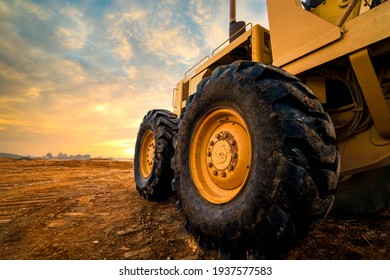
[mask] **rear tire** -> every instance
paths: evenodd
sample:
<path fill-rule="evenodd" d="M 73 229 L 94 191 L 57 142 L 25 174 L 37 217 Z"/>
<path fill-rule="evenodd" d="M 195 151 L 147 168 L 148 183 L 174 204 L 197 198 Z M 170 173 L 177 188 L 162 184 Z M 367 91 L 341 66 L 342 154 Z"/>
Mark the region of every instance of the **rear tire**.
<path fill-rule="evenodd" d="M 334 129 L 329 117 L 323 110 L 321 105 L 312 93 L 294 77 L 274 67 L 257 63 L 240 61 L 233 63 L 230 67 L 218 68 L 213 71 L 209 81 L 202 83 L 188 108 L 180 125 L 177 141 L 175 164 L 175 183 L 180 206 L 187 220 L 187 228 L 195 234 L 201 246 L 218 250 L 231 258 L 245 258 L 249 255 L 256 257 L 275 257 L 294 243 L 296 239 L 304 236 L 315 229 L 326 216 L 333 203 L 339 172 L 339 156 L 336 150 Z"/>
<path fill-rule="evenodd" d="M 173 138 L 177 132 L 177 119 L 176 115 L 166 110 L 150 110 L 145 116 L 140 126 L 136 142 L 134 162 L 134 175 L 137 190 L 142 197 L 148 200 L 156 200 L 165 199 L 171 192 L 170 184 L 173 177 L 173 171 L 170 164 L 174 151 L 172 144 Z"/>

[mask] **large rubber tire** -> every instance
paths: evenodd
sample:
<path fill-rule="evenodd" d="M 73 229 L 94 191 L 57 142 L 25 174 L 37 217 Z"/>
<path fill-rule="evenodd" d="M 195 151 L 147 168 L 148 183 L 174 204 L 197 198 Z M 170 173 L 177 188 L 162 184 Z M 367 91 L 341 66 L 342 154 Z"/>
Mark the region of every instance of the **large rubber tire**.
<path fill-rule="evenodd" d="M 195 234 L 201 246 L 218 250 L 229 258 L 264 257 L 273 258 L 291 246 L 297 240 L 317 228 L 329 211 L 334 201 L 334 194 L 339 174 L 339 157 L 335 144 L 335 131 L 330 119 L 312 92 L 295 77 L 277 68 L 258 63 L 239 61 L 228 67 L 224 66 L 214 70 L 209 80 L 203 82 L 200 86 L 185 114 L 179 128 L 175 158 L 175 182 L 180 208 L 187 220 L 186 227 Z M 235 166 L 240 167 L 240 179 L 228 168 L 220 172 L 226 166 L 223 160 L 235 158 L 223 152 L 216 154 L 216 162 L 212 161 L 219 169 L 210 173 L 204 165 L 214 156 L 215 143 L 207 144 L 214 132 L 225 129 L 226 125 L 243 127 L 236 131 L 226 133 L 225 151 L 237 151 Z M 213 193 L 219 193 L 218 184 L 222 178 L 214 179 L 212 173 L 221 176 L 222 172 L 227 173 L 223 175 L 234 183 L 238 181 L 238 186 L 230 186 L 237 192 L 213 198 Z M 225 109 L 228 115 L 212 123 L 212 116 L 219 113 L 223 114 Z M 224 192 L 230 187 L 222 184 L 220 189 Z M 204 145 L 207 149 L 196 147 Z"/>
<path fill-rule="evenodd" d="M 136 143 L 134 161 L 134 175 L 137 190 L 142 197 L 148 200 L 161 200 L 167 198 L 171 192 L 171 181 L 173 178 L 173 170 L 170 163 L 174 152 L 172 145 L 172 141 L 177 132 L 177 119 L 176 115 L 166 110 L 150 110 L 145 116 L 140 126 Z"/>
<path fill-rule="evenodd" d="M 340 180 L 333 210 L 334 212 L 344 214 L 372 214 L 387 210 L 390 204 L 390 166 L 371 171 L 361 173 L 353 175 L 346 180 Z"/>

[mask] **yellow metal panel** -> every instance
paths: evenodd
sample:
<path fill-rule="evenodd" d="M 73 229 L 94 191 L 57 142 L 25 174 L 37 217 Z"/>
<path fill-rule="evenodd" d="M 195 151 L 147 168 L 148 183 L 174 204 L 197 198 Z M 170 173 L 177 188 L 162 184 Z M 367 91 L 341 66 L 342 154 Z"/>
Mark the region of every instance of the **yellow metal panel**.
<path fill-rule="evenodd" d="M 251 46 L 252 44 L 252 61 L 265 63 L 266 64 L 271 64 L 272 62 L 272 58 L 271 45 L 269 31 L 259 25 L 255 25 L 252 29 Z"/>
<path fill-rule="evenodd" d="M 318 76 L 314 77 L 311 76 L 307 77 L 307 85 L 314 93 L 318 99 L 321 103 L 322 104 L 326 104 L 326 94 L 325 81 L 325 77 L 321 76 Z"/>
<path fill-rule="evenodd" d="M 256 32 L 253 32 L 252 39 L 252 61 L 259 62 L 261 62 L 262 47 L 261 46 L 261 33 L 258 27 L 260 27 L 257 25 L 252 29 Z"/>
<path fill-rule="evenodd" d="M 339 0 L 337 1 L 326 1 L 324 2 L 320 5 L 315 8 L 310 10 L 312 13 L 336 25 L 337 25 L 338 22 L 340 18 L 348 7 L 348 6 L 351 2 L 351 0 Z M 351 19 L 355 17 L 359 14 L 360 6 L 360 1 L 357 1 L 357 4 L 350 15 L 349 16 L 347 20 Z"/>
<path fill-rule="evenodd" d="M 390 139 L 386 139 L 380 136 L 375 126 L 372 126 L 371 131 L 371 142 L 375 145 L 377 146 L 381 146 L 390 145 Z"/>
<path fill-rule="evenodd" d="M 176 87 L 173 91 L 173 99 L 172 103 L 173 107 L 173 112 L 177 115 L 179 116 L 184 112 L 187 98 L 196 92 L 197 86 L 198 84 L 202 79 L 211 75 L 211 71 L 208 69 L 204 69 L 203 71 L 196 75 L 192 77 L 186 77 L 178 83 Z"/>
<path fill-rule="evenodd" d="M 378 168 L 390 165 L 390 143 L 385 144 L 386 139 L 382 139 L 382 145 L 375 145 L 372 141 L 372 137 L 379 137 L 373 126 L 372 129 L 369 129 L 343 142 L 338 144 L 338 149 L 340 153 L 342 166 L 341 167 L 341 176 L 347 175 L 364 171 L 372 170 Z"/>
<path fill-rule="evenodd" d="M 189 95 L 191 95 L 195 93 L 196 92 L 198 83 L 202 81 L 203 78 L 210 76 L 212 71 L 208 69 L 206 69 L 204 70 L 198 74 L 191 78 L 190 82 Z"/>
<path fill-rule="evenodd" d="M 184 79 L 177 83 L 176 87 L 173 91 L 173 98 L 172 102 L 173 108 L 173 112 L 178 116 L 180 116 L 183 111 L 182 108 L 182 102 L 188 98 L 189 90 L 189 78 L 184 78 Z"/>
<path fill-rule="evenodd" d="M 273 64 L 277 66 L 282 66 L 306 54 L 334 41 L 341 37 L 341 29 L 321 18 L 305 10 L 301 7 L 300 0 L 267 0 L 268 17 L 270 26 L 273 60 Z"/>
<path fill-rule="evenodd" d="M 283 69 L 295 75 L 307 70 L 315 67 L 368 46 L 375 43 L 390 37 L 390 1 L 387 1 L 375 8 L 347 22 L 344 27 L 345 31 L 342 38 L 327 46 L 319 49 L 297 60 L 282 66 Z M 271 31 L 271 36 L 273 36 L 272 29 Z"/>
<path fill-rule="evenodd" d="M 367 49 L 363 49 L 349 56 L 353 69 L 358 80 L 367 104 L 374 122 L 379 133 L 382 137 L 386 138 L 390 138 L 390 112 L 388 107 L 379 82 L 377 78 L 376 74 L 371 62 Z"/>

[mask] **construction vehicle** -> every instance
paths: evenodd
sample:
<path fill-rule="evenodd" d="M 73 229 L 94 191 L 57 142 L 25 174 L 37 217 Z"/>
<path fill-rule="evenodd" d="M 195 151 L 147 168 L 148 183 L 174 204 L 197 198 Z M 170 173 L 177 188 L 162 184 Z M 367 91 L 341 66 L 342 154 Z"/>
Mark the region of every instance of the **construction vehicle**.
<path fill-rule="evenodd" d="M 214 249 L 231 258 L 260 257 L 271 257 L 286 250 L 299 239 L 314 231 L 332 209 L 361 213 L 379 212 L 389 205 L 390 187 L 390 1 L 369 0 L 267 0 L 269 29 L 235 20 L 235 1 L 231 1 L 230 38 L 188 71 L 173 91 L 173 111 L 155 110 L 148 112 L 140 126 L 135 151 L 135 186 L 142 197 L 151 200 L 163 199 L 173 190 L 179 199 L 177 204 L 187 221 L 186 226 L 196 237 L 201 247 Z"/>

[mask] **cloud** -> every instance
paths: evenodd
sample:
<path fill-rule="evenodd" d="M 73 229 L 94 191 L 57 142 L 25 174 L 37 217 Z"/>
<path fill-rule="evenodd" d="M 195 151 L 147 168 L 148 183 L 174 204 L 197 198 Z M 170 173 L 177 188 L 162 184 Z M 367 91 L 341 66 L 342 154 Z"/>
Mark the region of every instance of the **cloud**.
<path fill-rule="evenodd" d="M 26 102 L 26 100 L 22 98 L 9 96 L 0 96 L 0 105 L 4 105 L 3 106 L 6 104 L 13 103 L 21 103 Z"/>
<path fill-rule="evenodd" d="M 211 3 L 202 1 L 191 0 L 189 4 L 189 11 L 188 15 L 190 16 L 195 23 L 204 29 L 208 27 L 210 21 L 213 17 L 213 11 Z M 221 4 L 221 1 L 218 1 L 219 4 Z"/>
<path fill-rule="evenodd" d="M 197 44 L 192 38 L 188 38 L 188 33 L 184 26 L 178 26 L 176 27 L 172 27 L 168 29 L 163 28 L 159 28 L 157 32 L 149 34 L 143 38 L 143 43 L 146 48 L 148 52 L 156 56 L 170 64 L 174 64 L 181 63 L 187 64 L 191 63 L 194 59 L 200 55 L 200 49 Z"/>
<path fill-rule="evenodd" d="M 85 39 L 83 37 L 78 31 L 68 28 L 63 27 L 59 27 L 56 33 L 57 37 L 63 46 L 73 49 L 79 49 L 83 47 L 85 43 L 84 42 Z"/>
<path fill-rule="evenodd" d="M 88 38 L 89 34 L 93 33 L 93 26 L 84 15 L 78 8 L 66 6 L 59 11 L 62 16 L 62 22 L 55 33 L 59 41 L 64 47 L 72 49 L 80 49 L 84 47 Z"/>
<path fill-rule="evenodd" d="M 6 64 L 1 61 L 0 62 L 0 76 L 4 79 L 16 81 L 19 81 L 24 80 L 25 76 L 23 73 L 21 73 L 15 69 L 12 68 L 12 66 Z M 2 47 L 0 42 L 0 44 L 0 50 Z"/>
<path fill-rule="evenodd" d="M 116 41 L 118 45 L 116 48 L 114 48 L 113 52 L 122 59 L 128 61 L 126 60 L 130 60 L 133 56 L 134 54 L 132 45 L 128 42 L 126 37 L 122 34 L 117 34 L 115 38 Z"/>
<path fill-rule="evenodd" d="M 26 126 L 26 122 L 17 120 L 3 119 L 0 118 L 0 124 L 3 125 L 9 125 L 22 126 Z"/>
<path fill-rule="evenodd" d="M 237 3 L 237 19 L 246 21 L 247 23 L 250 22 L 253 24 L 259 24 L 265 28 L 269 29 L 266 0 L 245 0 L 245 1 L 244 5 L 240 5 L 240 7 Z"/>
<path fill-rule="evenodd" d="M 0 2 L 0 146 L 10 152 L 38 155 L 61 152 L 113 156 L 128 155 L 133 150 L 138 129 L 144 115 L 151 109 L 171 109 L 172 91 L 178 81 L 182 79 L 186 70 L 198 60 L 208 54 L 228 36 L 228 4 L 223 0 L 210 1 L 202 0 L 180 1 L 176 0 L 164 1 L 119 0 L 107 1 L 28 1 L 17 0 Z M 245 20 L 252 17 L 262 19 L 264 0 L 242 0 L 237 5 L 237 15 Z"/>
<path fill-rule="evenodd" d="M 26 95 L 29 97 L 33 98 L 37 98 L 41 96 L 41 89 L 38 87 L 34 86 L 32 87 L 27 91 Z"/>
<path fill-rule="evenodd" d="M 197 25 L 200 30 L 200 35 L 197 39 L 205 43 L 206 48 L 203 49 L 209 54 L 213 48 L 217 47 L 221 42 L 227 38 L 228 34 L 228 25 L 229 19 L 228 8 L 229 2 L 220 0 L 211 2 L 191 0 L 189 4 L 189 9 L 187 14 L 193 21 Z"/>
<path fill-rule="evenodd" d="M 18 8 L 21 8 L 28 13 L 29 13 L 35 16 L 41 20 L 46 21 L 51 18 L 53 14 L 49 11 L 40 6 L 28 1 L 18 0 L 19 1 L 15 1 Z"/>
<path fill-rule="evenodd" d="M 145 16 L 147 12 L 137 6 L 133 6 L 132 10 L 128 11 L 111 13 L 107 14 L 106 19 L 108 22 L 108 32 L 110 35 L 110 39 L 116 43 L 116 47 L 113 49 L 113 53 L 119 57 L 124 60 L 130 60 L 134 55 L 133 48 L 128 39 L 128 33 L 125 27 L 127 22 L 132 21 L 137 21 L 141 20 Z"/>
<path fill-rule="evenodd" d="M 9 14 L 10 10 L 7 4 L 8 3 L 6 3 L 2 1 L 0 3 L 0 16 L 4 17 Z"/>
<path fill-rule="evenodd" d="M 139 77 L 139 72 L 137 68 L 133 66 L 129 67 L 128 69 L 124 68 L 124 69 L 127 73 L 129 78 L 130 79 L 134 80 Z"/>
<path fill-rule="evenodd" d="M 191 30 L 186 27 L 182 19 L 175 9 L 174 3 L 164 2 L 155 3 L 149 2 L 124 4 L 123 2 L 119 2 L 118 7 L 106 17 L 109 28 L 109 33 L 112 34 L 112 39 L 116 41 L 120 46 L 114 51 L 126 60 L 131 59 L 132 55 L 121 55 L 128 54 L 132 46 L 137 45 L 137 49 L 170 64 L 188 63 L 200 54 L 200 49 L 197 43 L 191 35 Z M 174 17 L 178 17 L 176 21 Z"/>

